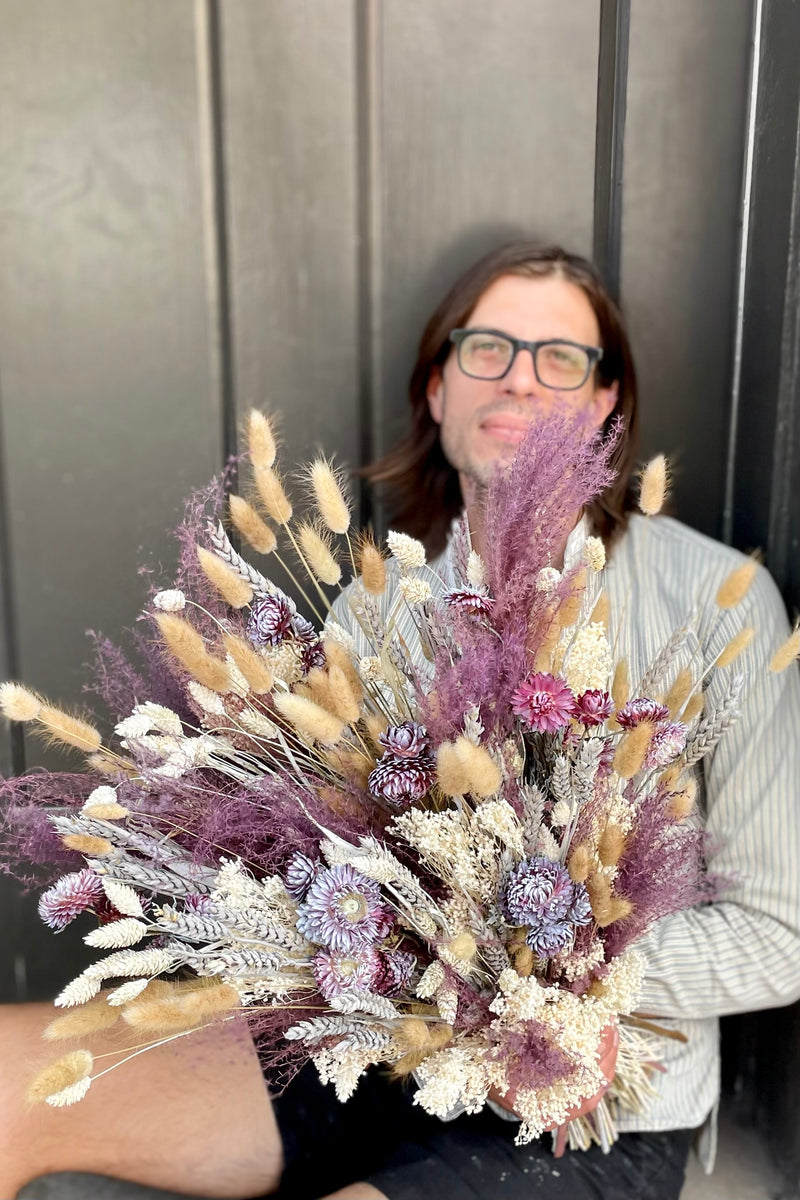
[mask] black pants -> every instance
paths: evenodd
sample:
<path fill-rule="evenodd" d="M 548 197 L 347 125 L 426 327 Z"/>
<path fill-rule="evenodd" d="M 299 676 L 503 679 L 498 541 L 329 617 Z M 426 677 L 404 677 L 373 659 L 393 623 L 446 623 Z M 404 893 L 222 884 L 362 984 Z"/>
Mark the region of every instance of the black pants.
<path fill-rule="evenodd" d="M 284 1144 L 286 1165 L 280 1194 L 288 1200 L 313 1200 L 354 1181 L 367 1180 L 394 1200 L 678 1200 L 693 1131 L 679 1130 L 662 1133 L 624 1134 L 607 1156 L 595 1147 L 587 1151 L 568 1152 L 560 1159 L 553 1158 L 550 1135 L 523 1147 L 513 1145 L 517 1126 L 487 1111 L 445 1124 L 412 1104 L 408 1089 L 373 1070 L 363 1079 L 348 1104 L 339 1104 L 331 1088 L 321 1085 L 310 1063 L 274 1105 Z"/>

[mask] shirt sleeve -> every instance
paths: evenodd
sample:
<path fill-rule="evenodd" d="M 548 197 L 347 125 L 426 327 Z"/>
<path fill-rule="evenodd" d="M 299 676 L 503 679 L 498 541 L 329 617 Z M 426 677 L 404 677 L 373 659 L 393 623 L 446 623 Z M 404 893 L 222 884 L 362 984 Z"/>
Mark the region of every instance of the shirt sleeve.
<path fill-rule="evenodd" d="M 707 825 L 711 848 L 710 869 L 725 876 L 728 883 L 717 902 L 667 916 L 640 942 L 649 962 L 640 1008 L 664 1017 L 696 1019 L 789 1004 L 800 995 L 800 693 L 800 674 L 795 663 L 780 675 L 768 671 L 769 660 L 789 632 L 783 602 L 771 577 L 761 568 L 745 601 L 723 619 L 706 644 L 706 662 L 713 661 L 730 635 L 746 623 L 755 627 L 755 639 L 736 663 L 722 670 L 741 670 L 745 677 L 740 719 L 723 736 L 715 751 L 704 761 Z"/>

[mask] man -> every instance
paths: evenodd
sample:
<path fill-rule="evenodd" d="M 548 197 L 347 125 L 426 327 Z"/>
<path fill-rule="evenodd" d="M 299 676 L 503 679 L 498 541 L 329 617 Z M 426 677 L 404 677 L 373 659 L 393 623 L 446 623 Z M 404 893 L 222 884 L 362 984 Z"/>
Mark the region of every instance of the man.
<path fill-rule="evenodd" d="M 800 993 L 797 881 L 800 877 L 797 795 L 800 763 L 793 733 L 800 717 L 800 681 L 795 670 L 769 678 L 763 667 L 785 630 L 785 615 L 774 585 L 762 571 L 738 620 L 757 624 L 761 637 L 743 664 L 751 684 L 741 722 L 708 763 L 706 805 L 711 833 L 722 847 L 715 865 L 737 877 L 722 903 L 666 919 L 646 941 L 650 968 L 642 1007 L 689 1034 L 688 1044 L 669 1043 L 662 1095 L 646 1117 L 629 1119 L 619 1144 L 606 1159 L 594 1150 L 553 1161 L 548 1144 L 514 1147 L 514 1125 L 491 1112 L 445 1124 L 424 1117 L 395 1089 L 370 1079 L 348 1106 L 339 1106 L 305 1076 L 271 1107 L 252 1048 L 235 1035 L 213 1031 L 200 1055 L 196 1045 L 152 1051 L 115 1073 L 73 1110 L 22 1115 L 14 1091 L 30 1071 L 32 1050 L 47 1018 L 46 1006 L 3 1013 L 1 1048 L 8 1120 L 2 1120 L 0 1195 L 12 1195 L 24 1181 L 50 1170 L 88 1170 L 209 1196 L 251 1196 L 274 1191 L 286 1162 L 286 1195 L 309 1195 L 317 1180 L 362 1179 L 332 1194 L 340 1199 L 498 1196 L 631 1197 L 663 1200 L 679 1194 L 691 1133 L 712 1115 L 718 1092 L 717 1015 L 790 1002 Z M 714 597 L 717 583 L 741 557 L 666 518 L 649 523 L 634 515 L 627 485 L 635 455 L 636 393 L 632 360 L 620 316 L 589 263 L 559 251 L 523 245 L 505 248 L 481 261 L 456 284 L 427 325 L 411 384 L 413 430 L 409 439 L 368 473 L 373 480 L 391 485 L 398 503 L 396 526 L 425 539 L 445 584 L 451 568 L 446 536 L 453 516 L 466 504 L 476 550 L 482 548 L 479 495 L 496 462 L 513 454 L 529 422 L 558 402 L 582 410 L 599 429 L 620 414 L 626 425 L 617 452 L 618 481 L 581 517 L 562 551 L 569 564 L 589 528 L 613 547 L 607 582 L 619 651 L 628 656 L 634 678 L 702 594 Z M 692 649 L 710 663 L 729 636 L 729 623 L 715 620 L 710 600 L 700 612 Z M 347 604 L 339 603 L 336 616 L 347 622 Z"/>

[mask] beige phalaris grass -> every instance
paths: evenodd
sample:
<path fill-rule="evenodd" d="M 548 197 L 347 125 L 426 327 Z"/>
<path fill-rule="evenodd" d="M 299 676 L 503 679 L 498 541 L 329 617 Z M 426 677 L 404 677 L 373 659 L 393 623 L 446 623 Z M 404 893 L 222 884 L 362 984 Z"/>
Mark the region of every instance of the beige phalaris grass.
<path fill-rule="evenodd" d="M 334 556 L 329 537 L 309 523 L 304 521 L 297 527 L 297 536 L 303 553 L 315 577 L 322 583 L 333 587 L 341 581 L 341 568 Z"/>
<path fill-rule="evenodd" d="M 689 724 L 696 718 L 702 714 L 705 704 L 705 697 L 702 691 L 698 691 L 689 699 L 681 715 L 681 719 L 684 723 Z"/>
<path fill-rule="evenodd" d="M 747 626 L 728 641 L 725 647 L 716 660 L 714 665 L 719 668 L 726 667 L 736 660 L 750 643 L 755 635 L 754 627 Z"/>
<path fill-rule="evenodd" d="M 613 763 L 614 769 L 621 778 L 630 779 L 641 770 L 649 747 L 653 731 L 653 722 L 643 721 L 623 734 L 616 751 Z"/>
<path fill-rule="evenodd" d="M 245 679 L 250 690 L 258 696 L 270 692 L 274 683 L 274 679 L 264 659 L 244 640 L 230 633 L 225 633 L 223 637 L 223 643 L 226 650 Z"/>
<path fill-rule="evenodd" d="M 100 996 L 71 1011 L 57 1017 L 46 1026 L 42 1033 L 43 1039 L 47 1041 L 60 1041 L 89 1035 L 110 1028 L 119 1020 L 119 1010 L 107 1003 L 107 992 Z"/>
<path fill-rule="evenodd" d="M 229 498 L 229 509 L 231 520 L 241 536 L 256 552 L 267 555 L 272 553 L 277 548 L 277 539 L 272 529 L 263 519 L 252 505 L 245 498 L 232 494 Z"/>
<path fill-rule="evenodd" d="M 756 560 L 751 558 L 730 572 L 718 589 L 715 600 L 717 607 L 726 610 L 736 607 L 745 597 L 757 573 L 759 564 Z"/>
<path fill-rule="evenodd" d="M 293 516 L 293 509 L 279 476 L 272 467 L 256 466 L 254 470 L 254 479 L 260 500 L 269 517 L 278 525 L 287 525 Z"/>
<path fill-rule="evenodd" d="M 265 414 L 255 408 L 248 413 L 247 424 L 247 434 L 248 450 L 252 463 L 257 467 L 271 468 L 275 461 L 277 450 L 276 442 L 270 420 Z"/>
<path fill-rule="evenodd" d="M 604 587 L 599 593 L 590 617 L 590 623 L 602 624 L 608 630 L 610 612 L 610 602 L 607 590 Z"/>
<path fill-rule="evenodd" d="M 82 815 L 91 819 L 110 821 L 114 821 L 123 819 L 129 815 L 129 810 L 116 802 L 103 802 L 84 806 L 82 810 Z"/>
<path fill-rule="evenodd" d="M 291 693 L 276 693 L 274 697 L 275 708 L 283 716 L 303 735 L 324 745 L 333 745 L 341 739 L 346 723 L 328 711 L 311 699 Z"/>
<path fill-rule="evenodd" d="M 464 931 L 453 938 L 446 946 L 447 951 L 456 959 L 461 962 L 468 962 L 473 959 L 477 951 L 477 944 L 473 935 L 466 931 Z"/>
<path fill-rule="evenodd" d="M 694 808 L 698 786 L 695 777 L 690 777 L 682 788 L 671 795 L 668 802 L 667 808 L 668 816 L 677 821 L 682 820 L 689 816 Z"/>
<path fill-rule="evenodd" d="M 211 655 L 206 649 L 204 641 L 198 631 L 185 619 L 175 614 L 167 613 L 156 613 L 154 618 L 168 649 L 197 681 L 211 690 L 224 694 L 231 691 L 232 683 L 229 671 L 225 663 Z"/>
<path fill-rule="evenodd" d="M 365 590 L 372 595 L 381 595 L 385 591 L 387 582 L 386 563 L 381 551 L 369 535 L 365 535 L 360 539 L 356 553 L 358 568 Z"/>
<path fill-rule="evenodd" d="M 39 1072 L 28 1087 L 26 1094 L 27 1101 L 32 1104 L 41 1102 L 83 1080 L 91 1073 L 94 1059 L 91 1053 L 85 1049 L 76 1049 L 65 1055 Z"/>
<path fill-rule="evenodd" d="M 348 724 L 355 724 L 360 716 L 360 709 L 359 700 L 352 687 L 348 675 L 341 667 L 334 663 L 329 666 L 328 674 L 329 690 L 334 713 Z"/>
<path fill-rule="evenodd" d="M 613 823 L 608 823 L 603 831 L 598 842 L 598 856 L 603 866 L 615 866 L 619 861 L 624 851 L 627 840 L 626 834 L 620 826 Z"/>
<path fill-rule="evenodd" d="M 352 694 L 360 704 L 364 694 L 364 689 L 356 667 L 346 649 L 330 637 L 326 637 L 324 642 L 326 659 L 329 667 L 336 666 L 346 675 Z M 382 728 L 386 727 L 385 720 Z"/>
<path fill-rule="evenodd" d="M 780 673 L 787 669 L 800 655 L 800 627 L 795 627 L 789 637 L 775 653 L 769 663 L 769 670 L 774 673 Z"/>
<path fill-rule="evenodd" d="M 584 843 L 580 843 L 571 850 L 567 865 L 569 875 L 573 882 L 585 882 L 589 875 L 591 864 L 591 855 L 590 848 Z"/>
<path fill-rule="evenodd" d="M 39 696 L 23 685 L 13 682 L 4 682 L 0 687 L 0 710 L 7 719 L 19 722 L 25 722 L 37 719 L 44 702 Z"/>
<path fill-rule="evenodd" d="M 89 834 L 73 833 L 62 836 L 61 841 L 65 847 L 90 857 L 103 857 L 109 855 L 113 850 L 113 845 L 107 838 Z"/>
<path fill-rule="evenodd" d="M 323 458 L 318 458 L 308 468 L 308 478 L 313 491 L 318 511 L 323 522 L 330 531 L 337 534 L 346 534 L 350 526 L 351 514 L 341 474 L 335 470 L 330 462 Z"/>
<path fill-rule="evenodd" d="M 664 699 L 664 704 L 669 710 L 670 716 L 674 719 L 686 702 L 691 692 L 693 684 L 692 672 L 690 668 L 683 668 L 677 674 Z"/>
<path fill-rule="evenodd" d="M 192 1029 L 238 1007 L 240 1002 L 239 994 L 232 985 L 223 983 L 183 990 L 176 987 L 167 994 L 153 997 L 144 996 L 125 1005 L 121 1014 L 124 1021 L 135 1029 L 150 1033 L 171 1032 Z"/>
<path fill-rule="evenodd" d="M 101 748 L 99 752 L 87 755 L 86 762 L 88 767 L 99 774 L 111 777 L 116 776 L 121 772 L 134 775 L 138 770 L 132 760 L 115 755 Z"/>
<path fill-rule="evenodd" d="M 454 796 L 468 793 L 483 798 L 493 795 L 498 791 L 502 782 L 502 771 L 488 752 L 483 747 L 475 745 L 462 735 L 454 742 L 441 744 L 437 756 L 437 775 L 440 788 L 448 795 Z"/>
<path fill-rule="evenodd" d="M 49 704 L 43 704 L 36 719 L 52 741 L 91 753 L 100 750 L 103 741 L 99 731 L 89 723 Z"/>
<path fill-rule="evenodd" d="M 196 550 L 198 560 L 201 568 L 208 579 L 218 591 L 227 604 L 236 609 L 240 609 L 251 603 L 253 596 L 253 590 L 250 584 L 215 554 L 201 546 L 197 545 Z"/>
<path fill-rule="evenodd" d="M 599 928 L 604 928 L 616 921 L 624 919 L 632 913 L 633 905 L 631 901 L 625 898 L 612 894 L 611 886 L 606 876 L 596 872 L 587 880 L 586 885 L 594 918 Z"/>
<path fill-rule="evenodd" d="M 641 479 L 639 505 L 642 512 L 649 516 L 655 515 L 660 512 L 664 505 L 668 484 L 667 462 L 664 455 L 658 455 L 649 462 L 642 472 Z"/>

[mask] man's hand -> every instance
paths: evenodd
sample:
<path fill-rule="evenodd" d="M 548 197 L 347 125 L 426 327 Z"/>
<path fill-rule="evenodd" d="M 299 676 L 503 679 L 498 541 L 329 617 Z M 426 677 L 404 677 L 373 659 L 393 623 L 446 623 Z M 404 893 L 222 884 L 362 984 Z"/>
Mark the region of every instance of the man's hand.
<path fill-rule="evenodd" d="M 385 1194 L 367 1182 L 359 1182 L 347 1186 L 321 1199 L 324 1200 L 387 1200 Z"/>
<path fill-rule="evenodd" d="M 566 1125 L 572 1120 L 590 1113 L 596 1108 L 606 1091 L 614 1076 L 619 1044 L 619 1033 L 617 1025 L 613 1023 L 606 1026 L 602 1033 L 599 1048 L 599 1066 L 607 1082 L 595 1094 L 571 1109 L 566 1123 L 559 1127 L 555 1156 L 559 1157 L 563 1154 L 566 1138 Z M 511 1113 L 519 1115 L 514 1108 L 515 1094 L 511 1089 L 502 1097 L 493 1087 L 488 1097 Z M 552 1125 L 550 1129 L 557 1128 Z"/>

